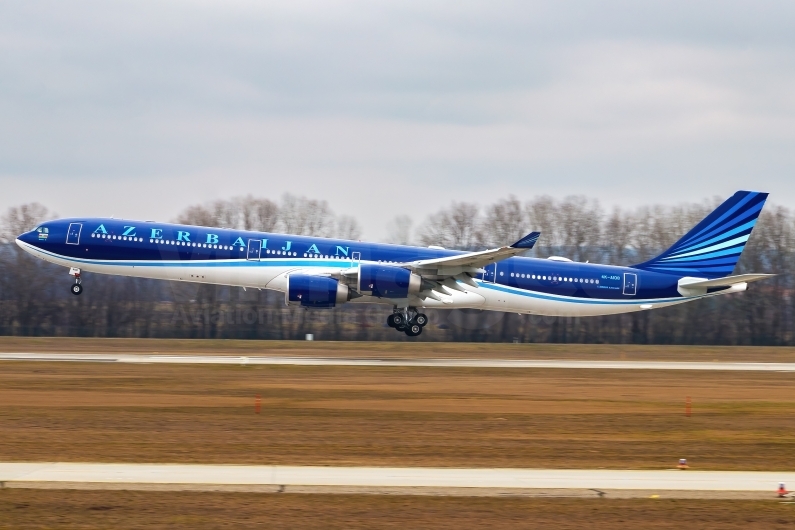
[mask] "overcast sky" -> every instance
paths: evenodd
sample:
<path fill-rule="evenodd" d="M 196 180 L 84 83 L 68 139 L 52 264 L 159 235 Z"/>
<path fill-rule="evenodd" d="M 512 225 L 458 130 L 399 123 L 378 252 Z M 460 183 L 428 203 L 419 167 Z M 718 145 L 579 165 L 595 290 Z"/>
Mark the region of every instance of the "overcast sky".
<path fill-rule="evenodd" d="M 665 1 L 532 2 L 398 1 L 339 2 L 329 1 L 49 1 L 0 1 L 0 208 L 37 200 L 64 216 L 109 216 L 169 220 L 187 205 L 249 193 L 277 199 L 286 192 L 327 200 L 335 212 L 357 216 L 367 237 L 380 239 L 394 216 L 407 213 L 418 221 L 453 201 L 487 202 L 513 194 L 525 200 L 539 194 L 581 194 L 628 207 L 726 197 L 738 189 L 770 191 L 774 202 L 795 208 L 795 2 Z"/>

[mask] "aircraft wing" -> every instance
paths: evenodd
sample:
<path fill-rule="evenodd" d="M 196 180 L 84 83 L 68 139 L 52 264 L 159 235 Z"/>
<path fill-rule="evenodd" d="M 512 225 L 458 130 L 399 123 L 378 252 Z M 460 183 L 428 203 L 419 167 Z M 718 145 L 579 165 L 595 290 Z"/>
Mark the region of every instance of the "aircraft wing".
<path fill-rule="evenodd" d="M 401 266 L 407 268 L 420 275 L 423 280 L 423 289 L 418 296 L 422 299 L 429 298 L 444 301 L 439 295 L 452 295 L 452 291 L 466 292 L 457 282 L 463 283 L 473 288 L 478 288 L 477 284 L 472 278 L 476 275 L 484 272 L 482 268 L 493 263 L 521 254 L 533 247 L 540 236 L 540 232 L 532 232 L 512 245 L 489 250 L 474 252 L 452 256 L 415 261 L 401 264 Z"/>
<path fill-rule="evenodd" d="M 540 232 L 532 232 L 523 238 L 510 246 L 458 255 L 417 261 L 403 264 L 414 270 L 426 270 L 431 269 L 442 270 L 450 268 L 478 269 L 482 267 L 522 253 L 532 248 L 540 236 Z"/>

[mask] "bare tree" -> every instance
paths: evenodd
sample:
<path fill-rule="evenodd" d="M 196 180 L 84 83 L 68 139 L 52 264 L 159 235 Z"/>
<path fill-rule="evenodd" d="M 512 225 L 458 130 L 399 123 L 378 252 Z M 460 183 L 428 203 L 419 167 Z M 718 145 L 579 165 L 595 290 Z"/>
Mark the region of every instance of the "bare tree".
<path fill-rule="evenodd" d="M 481 227 L 481 239 L 484 245 L 490 247 L 496 247 L 513 243 L 531 231 L 537 228 L 529 227 L 520 201 L 514 195 L 486 207 L 485 212 L 485 218 Z"/>
<path fill-rule="evenodd" d="M 250 195 L 246 197 L 237 199 L 240 210 L 242 229 L 249 230 L 267 232 L 272 232 L 276 230 L 278 225 L 280 210 L 279 206 L 271 200 L 263 198 L 255 198 Z"/>
<path fill-rule="evenodd" d="M 536 230 L 541 232 L 541 237 L 539 241 L 539 247 L 549 249 L 553 249 L 561 246 L 561 240 L 559 236 L 559 221 L 557 209 L 554 199 L 548 196 L 541 196 L 528 201 L 525 206 L 525 218 L 529 226 L 531 226 Z"/>
<path fill-rule="evenodd" d="M 349 240 L 357 240 L 361 238 L 361 229 L 356 219 L 351 216 L 342 215 L 337 218 L 336 237 Z"/>
<path fill-rule="evenodd" d="M 195 205 L 187 208 L 175 218 L 177 223 L 182 224 L 201 226 L 206 226 L 210 227 L 219 225 L 216 215 L 216 210 L 214 205 Z"/>
<path fill-rule="evenodd" d="M 426 222 L 420 229 L 419 239 L 423 245 L 438 245 L 446 248 L 463 249 L 473 249 L 482 245 L 479 232 L 480 222 L 478 205 L 471 203 L 454 203 L 449 208 L 430 216 Z"/>
<path fill-rule="evenodd" d="M 44 206 L 35 202 L 9 208 L 5 214 L 0 219 L 0 241 L 5 242 L 10 242 L 15 240 L 18 235 L 36 228 L 43 221 L 56 217 L 57 215 L 51 212 Z"/>
<path fill-rule="evenodd" d="M 285 233 L 299 235 L 307 235 L 321 237 L 331 237 L 336 227 L 336 221 L 334 215 L 326 201 L 311 200 L 304 197 L 297 197 L 287 193 L 283 198 L 281 206 L 280 227 Z"/>
<path fill-rule="evenodd" d="M 602 242 L 602 246 L 606 251 L 605 261 L 612 264 L 619 265 L 626 265 L 625 260 L 634 235 L 635 225 L 631 216 L 616 206 L 607 220 L 603 231 Z"/>
<path fill-rule="evenodd" d="M 411 244 L 412 238 L 412 229 L 413 221 L 408 215 L 401 215 L 394 218 L 388 225 L 387 240 L 388 243 L 403 245 L 407 245 Z"/>
<path fill-rule="evenodd" d="M 558 224 L 557 228 L 562 248 L 568 254 L 570 258 L 576 261 L 583 261 L 594 258 L 597 252 L 600 238 L 603 214 L 599 203 L 594 200 L 589 201 L 585 196 L 569 196 L 564 199 L 558 207 Z"/>
<path fill-rule="evenodd" d="M 180 214 L 177 219 L 178 223 L 202 226 L 214 226 L 226 228 L 271 232 L 275 229 L 279 218 L 279 207 L 273 202 L 267 199 L 254 198 L 250 195 L 246 197 L 237 197 L 227 200 L 217 200 L 213 202 L 189 207 Z"/>
<path fill-rule="evenodd" d="M 290 234 L 329 237 L 335 236 L 348 239 L 358 239 L 361 235 L 361 228 L 356 219 L 345 215 L 336 217 L 325 201 L 318 201 L 288 194 L 283 197 L 280 205 L 266 198 L 256 198 L 250 195 L 193 206 L 185 209 L 177 218 L 177 222 L 202 226 L 212 226 L 266 232 L 282 232 Z"/>

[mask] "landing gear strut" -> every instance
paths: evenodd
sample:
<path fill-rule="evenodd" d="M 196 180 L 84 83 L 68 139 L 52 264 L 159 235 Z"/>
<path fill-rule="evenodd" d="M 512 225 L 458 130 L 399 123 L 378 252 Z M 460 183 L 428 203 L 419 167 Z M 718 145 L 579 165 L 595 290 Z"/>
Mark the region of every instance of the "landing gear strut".
<path fill-rule="evenodd" d="M 416 308 L 410 307 L 403 309 L 394 308 L 393 312 L 387 319 L 387 325 L 405 333 L 409 336 L 414 337 L 420 335 L 424 327 L 428 323 L 428 319 L 427 315 L 418 312 Z"/>
<path fill-rule="evenodd" d="M 75 283 L 71 287 L 71 293 L 75 295 L 80 295 L 83 290 L 81 276 L 81 272 L 79 268 L 70 268 L 69 274 L 75 278 Z"/>

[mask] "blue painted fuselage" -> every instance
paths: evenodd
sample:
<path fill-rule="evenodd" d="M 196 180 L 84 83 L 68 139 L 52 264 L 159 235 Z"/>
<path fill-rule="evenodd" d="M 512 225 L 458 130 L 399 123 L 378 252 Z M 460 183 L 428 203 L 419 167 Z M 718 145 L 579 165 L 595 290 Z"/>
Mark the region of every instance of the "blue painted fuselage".
<path fill-rule="evenodd" d="M 28 252 L 45 260 L 84 271 L 170 280 L 228 285 L 285 291 L 289 274 L 338 274 L 364 263 L 399 264 L 463 254 L 459 251 L 182 225 L 100 218 L 64 219 L 43 223 L 38 230 L 21 235 L 16 242 Z M 580 316 L 629 312 L 680 303 L 693 298 L 681 295 L 677 287 L 680 275 L 644 271 L 636 268 L 522 257 L 513 257 L 487 266 L 475 279 L 479 287 L 467 289 L 467 293 L 454 292 L 443 300 L 425 299 L 420 307 L 450 308 L 467 307 L 535 314 Z M 364 296 L 354 301 L 396 304 L 400 302 Z"/>

